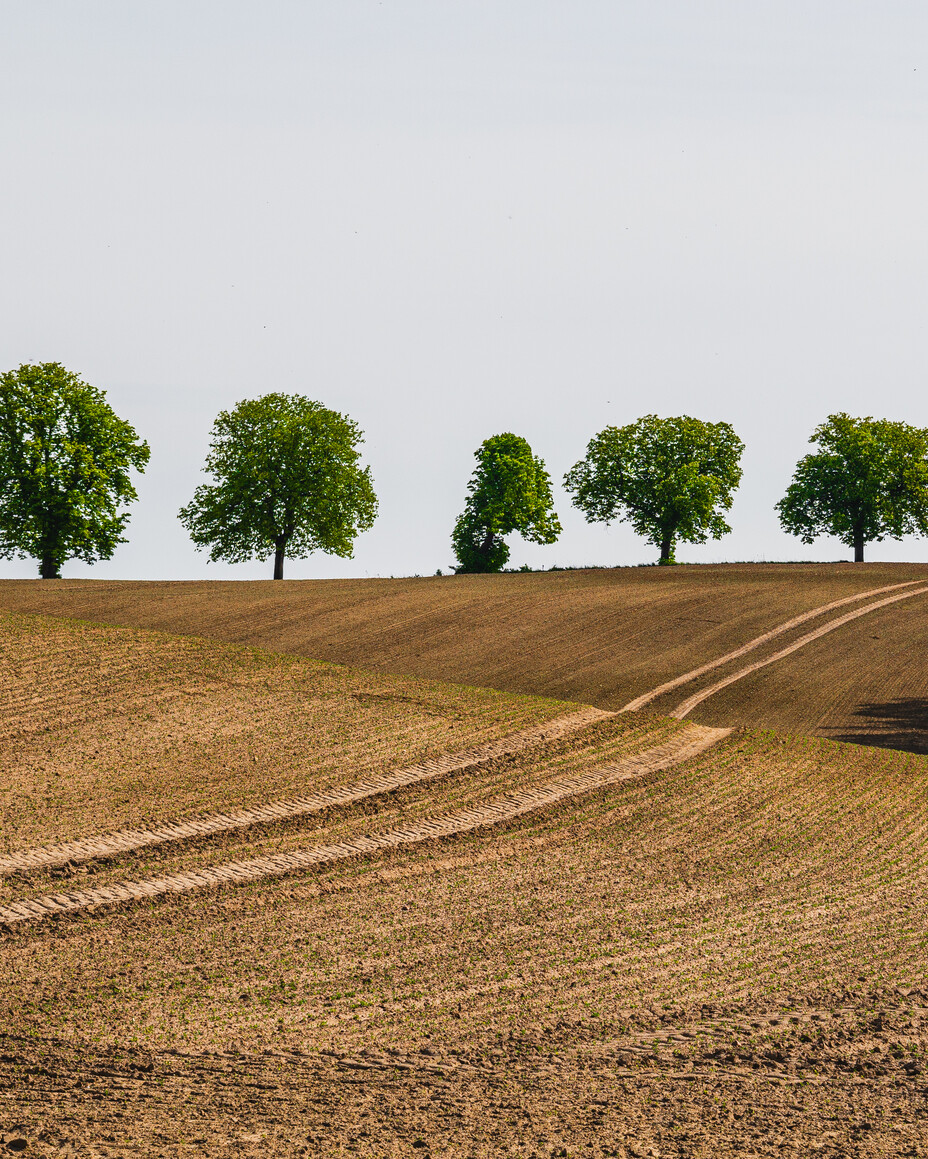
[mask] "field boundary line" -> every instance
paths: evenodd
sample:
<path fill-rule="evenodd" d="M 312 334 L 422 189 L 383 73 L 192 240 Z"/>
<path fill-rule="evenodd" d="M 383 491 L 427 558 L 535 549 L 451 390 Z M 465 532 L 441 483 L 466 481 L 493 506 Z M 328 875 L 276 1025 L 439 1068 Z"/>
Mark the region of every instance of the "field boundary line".
<path fill-rule="evenodd" d="M 499 739 L 405 767 L 385 775 L 360 779 L 342 787 L 318 791 L 299 798 L 265 804 L 225 813 L 214 813 L 149 829 L 130 829 L 25 850 L 0 857 L 0 876 L 114 856 L 155 845 L 190 840 L 309 815 L 330 808 L 348 805 L 438 777 L 471 769 L 491 761 L 561 737 L 614 714 L 591 706 L 577 712 L 558 717 Z"/>
<path fill-rule="evenodd" d="M 281 876 L 406 845 L 413 845 L 495 826 L 588 791 L 646 775 L 680 763 L 699 754 L 729 735 L 732 730 L 689 724 L 674 739 L 612 764 L 586 773 L 551 781 L 534 789 L 508 795 L 487 804 L 450 813 L 401 829 L 395 829 L 370 837 L 362 836 L 335 844 L 313 846 L 306 849 L 211 867 L 203 867 L 163 878 L 124 882 L 90 890 L 50 895 L 0 906 L 0 924 L 9 925 L 43 918 L 200 889 Z"/>
<path fill-rule="evenodd" d="M 704 674 L 751 651 L 767 642 L 813 618 L 850 603 L 904 587 L 910 587 L 923 581 L 907 581 L 903 583 L 889 585 L 836 600 L 801 614 L 783 623 L 730 652 L 691 671 L 664 683 L 632 700 L 618 711 L 625 712 L 640 709 L 661 695 L 695 679 Z"/>
<path fill-rule="evenodd" d="M 669 714 L 673 718 L 681 720 L 703 701 L 729 685 L 756 671 L 785 657 L 847 623 L 864 615 L 896 602 L 928 592 L 928 587 L 923 587 L 913 591 L 908 591 L 880 600 L 830 621 L 769 657 L 755 662 L 745 667 L 686 699 Z"/>

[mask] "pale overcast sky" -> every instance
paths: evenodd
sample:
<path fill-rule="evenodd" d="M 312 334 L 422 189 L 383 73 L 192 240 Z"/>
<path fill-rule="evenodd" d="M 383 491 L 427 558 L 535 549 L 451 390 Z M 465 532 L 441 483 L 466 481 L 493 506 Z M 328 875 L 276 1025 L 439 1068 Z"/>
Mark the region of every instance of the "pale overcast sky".
<path fill-rule="evenodd" d="M 808 547 L 780 532 L 774 509 L 814 426 L 836 409 L 928 425 L 928 6 L 899 0 L 381 0 L 0 0 L 0 215 L 0 368 L 58 360 L 97 386 L 153 447 L 125 544 L 108 563 L 65 565 L 65 576 L 173 578 L 269 577 L 271 564 L 208 565 L 175 518 L 197 484 L 216 411 L 271 390 L 303 393 L 353 417 L 363 429 L 382 514 L 348 561 L 322 555 L 288 563 L 288 577 L 429 574 L 452 563 L 449 538 L 481 440 L 508 429 L 526 437 L 552 473 L 564 537 L 550 548 L 512 542 L 512 566 L 638 563 L 656 557 L 625 525 L 587 525 L 559 485 L 596 431 L 652 412 L 730 421 L 748 446 L 729 537 L 702 547 L 680 546 L 680 561 L 848 557 L 833 539 Z M 872 545 L 868 558 L 928 560 L 928 540 Z M 0 564 L 0 575 L 35 575 L 32 561 Z"/>

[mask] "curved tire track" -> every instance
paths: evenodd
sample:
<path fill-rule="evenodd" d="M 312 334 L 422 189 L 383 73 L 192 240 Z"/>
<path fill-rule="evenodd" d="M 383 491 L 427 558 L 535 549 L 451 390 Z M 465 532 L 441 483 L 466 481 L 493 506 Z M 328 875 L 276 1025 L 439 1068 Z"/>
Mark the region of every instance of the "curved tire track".
<path fill-rule="evenodd" d="M 907 581 L 903 583 L 889 585 L 833 601 L 804 613 L 785 622 L 748 642 L 739 648 L 678 677 L 664 683 L 631 701 L 618 711 L 623 712 L 638 710 L 663 694 L 672 690 L 759 647 L 765 643 L 813 618 L 850 603 L 904 587 L 910 587 L 922 581 Z"/>
<path fill-rule="evenodd" d="M 8 926 L 55 916 L 201 889 L 280 876 L 405 845 L 413 845 L 495 826 L 591 790 L 658 771 L 696 756 L 731 733 L 731 729 L 689 725 L 671 741 L 591 772 L 549 782 L 537 788 L 498 799 L 491 804 L 446 814 L 410 827 L 330 845 L 320 845 L 289 853 L 204 868 L 162 878 L 125 882 L 92 890 L 49 895 L 0 907 L 0 923 Z"/>
<path fill-rule="evenodd" d="M 468 771 L 488 762 L 563 736 L 614 714 L 590 707 L 487 743 L 403 768 L 387 775 L 362 779 L 342 787 L 310 794 L 304 797 L 226 813 L 217 813 L 152 829 L 132 829 L 30 849 L 0 857 L 0 876 L 95 859 L 108 858 L 139 849 L 171 842 L 185 841 L 313 814 L 329 808 L 347 805 L 452 773 Z"/>
<path fill-rule="evenodd" d="M 874 602 L 829 622 L 772 655 L 747 666 L 686 699 L 669 714 L 671 717 L 682 720 L 703 701 L 729 685 L 756 671 L 785 657 L 834 630 L 855 619 L 893 603 L 922 594 L 928 593 L 928 587 L 923 587 L 913 591 L 908 591 Z"/>

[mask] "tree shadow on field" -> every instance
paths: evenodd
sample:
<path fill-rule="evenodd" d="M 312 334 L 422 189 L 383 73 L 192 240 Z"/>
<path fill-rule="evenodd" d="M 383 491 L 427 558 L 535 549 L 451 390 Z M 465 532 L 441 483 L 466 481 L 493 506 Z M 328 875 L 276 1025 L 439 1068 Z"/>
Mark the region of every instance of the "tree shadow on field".
<path fill-rule="evenodd" d="M 850 743 L 896 749 L 915 753 L 928 754 L 928 698 L 900 698 L 890 701 L 865 703 L 858 706 L 852 717 L 860 721 L 860 731 L 841 730 L 832 727 L 824 730 L 829 739 Z"/>

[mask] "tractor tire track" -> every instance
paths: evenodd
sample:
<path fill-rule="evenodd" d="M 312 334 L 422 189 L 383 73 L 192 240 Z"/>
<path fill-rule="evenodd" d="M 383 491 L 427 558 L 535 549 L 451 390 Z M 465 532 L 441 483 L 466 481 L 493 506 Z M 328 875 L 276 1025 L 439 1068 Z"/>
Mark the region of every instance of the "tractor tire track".
<path fill-rule="evenodd" d="M 492 760 L 518 753 L 542 743 L 557 739 L 615 714 L 589 707 L 499 739 L 400 769 L 383 776 L 365 778 L 341 787 L 312 793 L 300 798 L 267 804 L 226 813 L 216 813 L 151 829 L 132 829 L 29 849 L 0 857 L 0 876 L 97 859 L 110 858 L 135 850 L 171 842 L 181 842 L 314 814 L 327 809 L 348 805 L 442 776 L 474 769 Z"/>
<path fill-rule="evenodd" d="M 853 620 L 890 604 L 922 594 L 928 593 L 928 587 L 921 587 L 914 591 L 906 591 L 870 604 L 830 621 L 770 656 L 747 666 L 686 699 L 669 714 L 673 718 L 682 720 L 703 701 L 729 685 L 766 666 L 782 659 L 810 643 Z"/>
<path fill-rule="evenodd" d="M 748 642 L 737 649 L 665 683 L 634 699 L 621 708 L 620 712 L 634 711 L 640 709 L 660 696 L 761 646 L 765 643 L 813 618 L 853 602 L 874 596 L 903 587 L 911 587 L 921 581 L 913 580 L 874 589 L 836 600 L 806 612 L 785 622 Z"/>
<path fill-rule="evenodd" d="M 680 763 L 699 754 L 728 735 L 731 729 L 689 725 L 670 741 L 591 772 L 551 781 L 534 789 L 506 796 L 486 805 L 452 812 L 410 827 L 333 844 L 195 870 L 163 878 L 124 882 L 92 890 L 49 895 L 0 907 L 0 923 L 9 926 L 45 918 L 201 889 L 282 876 L 407 845 L 415 845 L 499 825 L 570 798 L 611 784 L 640 777 Z"/>

